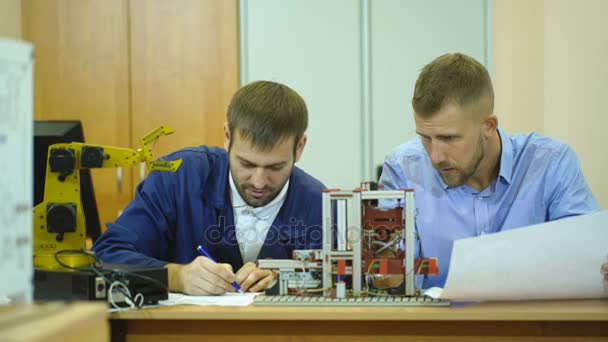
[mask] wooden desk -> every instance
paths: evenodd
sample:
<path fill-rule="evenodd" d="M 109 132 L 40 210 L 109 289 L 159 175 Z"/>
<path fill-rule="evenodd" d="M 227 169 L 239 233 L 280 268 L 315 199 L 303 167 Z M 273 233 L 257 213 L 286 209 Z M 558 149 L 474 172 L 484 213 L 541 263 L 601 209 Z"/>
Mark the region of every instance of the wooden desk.
<path fill-rule="evenodd" d="M 367 340 L 390 341 L 416 341 L 521 341 L 525 340 L 544 341 L 560 340 L 608 341 L 608 300 L 586 300 L 580 301 L 513 302 L 460 305 L 447 308 L 419 307 L 402 308 L 310 307 L 223 307 L 177 306 L 111 313 L 112 336 L 116 341 L 126 336 L 129 341 L 175 340 L 184 341 L 233 341 L 246 338 L 250 341 L 329 341 L 334 342 Z"/>
<path fill-rule="evenodd" d="M 53 302 L 54 303 L 26 305 L 22 304 L 4 307 L 0 307 L 0 341 L 101 341 L 109 341 L 109 332 L 107 318 L 107 304 L 97 302 L 83 302 L 67 303 Z"/>

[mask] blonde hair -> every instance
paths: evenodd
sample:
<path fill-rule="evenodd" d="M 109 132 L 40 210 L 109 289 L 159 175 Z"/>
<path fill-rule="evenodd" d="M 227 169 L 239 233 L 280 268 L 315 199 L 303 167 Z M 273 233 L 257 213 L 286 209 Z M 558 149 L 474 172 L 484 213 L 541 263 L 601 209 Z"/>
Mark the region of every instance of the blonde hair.
<path fill-rule="evenodd" d="M 473 105 L 478 114 L 484 114 L 493 113 L 494 95 L 492 83 L 487 69 L 475 59 L 461 53 L 448 53 L 437 58 L 423 68 L 416 82 L 412 104 L 415 113 L 423 117 L 428 117 L 439 111 L 445 104 L 450 103 L 456 104 L 462 107 Z"/>

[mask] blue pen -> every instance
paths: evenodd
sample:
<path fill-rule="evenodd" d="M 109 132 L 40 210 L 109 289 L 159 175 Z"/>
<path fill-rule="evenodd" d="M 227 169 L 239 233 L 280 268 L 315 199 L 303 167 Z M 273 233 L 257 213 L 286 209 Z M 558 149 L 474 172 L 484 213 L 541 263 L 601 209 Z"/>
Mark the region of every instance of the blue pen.
<path fill-rule="evenodd" d="M 200 245 L 197 247 L 197 251 L 202 255 L 206 257 L 212 261 L 217 263 L 213 257 Z M 244 293 L 240 286 L 239 285 L 235 280 L 233 283 L 232 281 L 232 286 L 240 293 Z"/>

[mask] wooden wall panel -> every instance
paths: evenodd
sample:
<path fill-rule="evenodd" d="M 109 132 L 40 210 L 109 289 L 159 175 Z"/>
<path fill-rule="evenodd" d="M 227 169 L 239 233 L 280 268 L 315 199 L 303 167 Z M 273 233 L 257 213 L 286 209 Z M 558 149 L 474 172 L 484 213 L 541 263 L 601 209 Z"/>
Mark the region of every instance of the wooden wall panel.
<path fill-rule="evenodd" d="M 238 5 L 236 0 L 179 0 L 175 1 L 153 0 L 130 0 L 131 32 L 131 56 L 133 139 L 162 123 L 176 129 L 176 134 L 160 139 L 154 149 L 156 157 L 181 147 L 204 144 L 223 146 L 223 126 L 227 106 L 231 97 L 238 87 Z"/>
<path fill-rule="evenodd" d="M 22 7 L 23 38 L 35 45 L 35 73 L 34 114 L 36 119 L 80 119 L 83 123 L 85 140 L 90 143 L 126 147 L 131 147 L 131 136 L 128 57 L 128 4 L 126 0 L 23 0 Z M 125 206 L 132 197 L 131 171 L 125 170 L 122 193 L 117 193 L 116 169 L 99 169 L 92 172 L 101 223 L 115 220 L 119 209 Z"/>
<path fill-rule="evenodd" d="M 160 139 L 153 147 L 156 158 L 180 147 L 204 144 L 222 146 L 222 131 L 226 108 L 232 95 L 238 87 L 238 5 L 236 0 L 23 0 L 22 9 L 23 38 L 34 43 L 36 56 L 35 77 L 35 119 L 79 119 L 83 122 L 86 142 L 120 147 L 138 147 L 141 136 L 162 123 L 175 129 L 178 134 Z M 117 190 L 116 169 L 100 169 L 93 172 L 97 202 L 102 222 L 114 221 L 118 213 L 132 198 L 135 185 L 140 179 L 138 170 L 125 169 L 121 194 Z"/>

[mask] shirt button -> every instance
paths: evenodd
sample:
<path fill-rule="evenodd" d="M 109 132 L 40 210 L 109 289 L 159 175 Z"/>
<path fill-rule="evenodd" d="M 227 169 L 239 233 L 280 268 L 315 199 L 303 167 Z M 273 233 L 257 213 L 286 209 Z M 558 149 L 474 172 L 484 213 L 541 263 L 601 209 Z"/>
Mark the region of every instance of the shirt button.
<path fill-rule="evenodd" d="M 242 211 L 243 215 L 251 216 L 253 214 L 251 210 L 250 209 L 246 209 Z"/>

